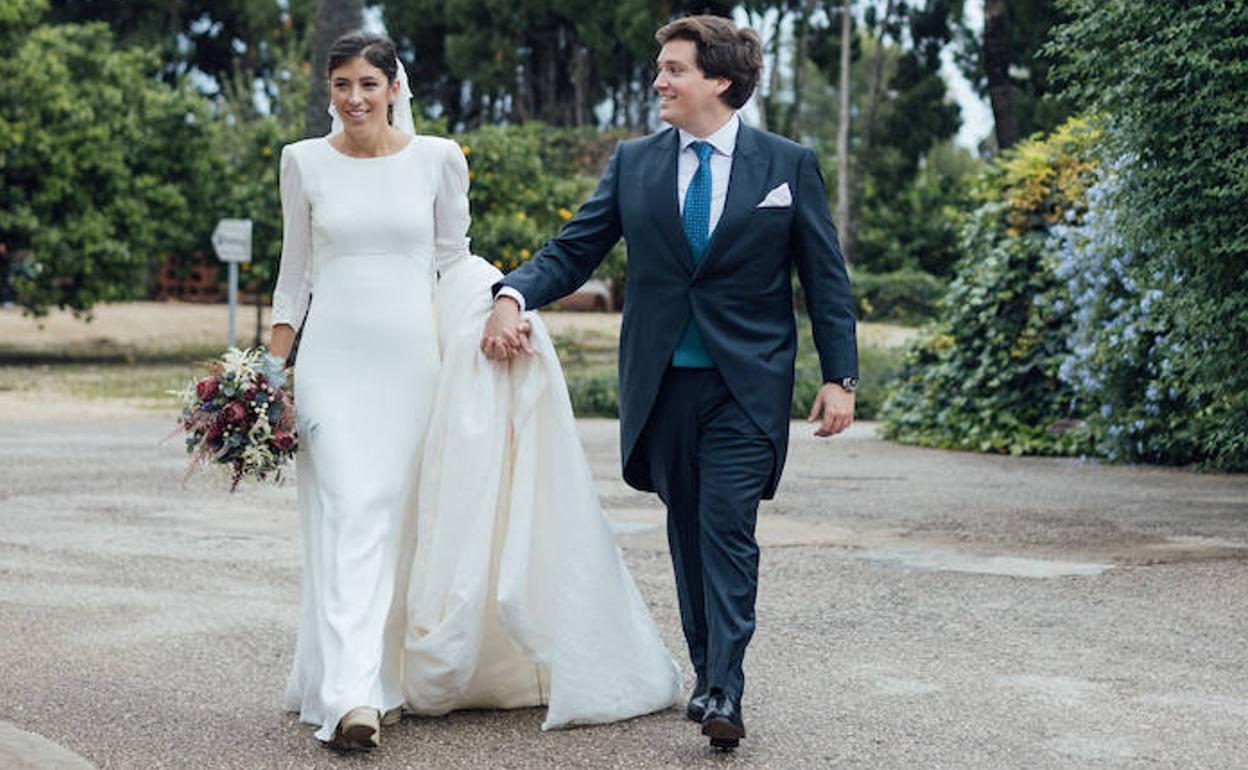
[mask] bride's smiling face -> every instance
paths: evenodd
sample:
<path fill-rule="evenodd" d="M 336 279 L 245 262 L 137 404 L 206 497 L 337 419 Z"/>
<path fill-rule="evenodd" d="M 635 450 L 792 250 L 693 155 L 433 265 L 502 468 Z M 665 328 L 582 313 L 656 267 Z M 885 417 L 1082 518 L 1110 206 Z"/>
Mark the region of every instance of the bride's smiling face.
<path fill-rule="evenodd" d="M 380 129 L 388 125 L 388 109 L 398 96 L 400 86 L 397 80 L 390 82 L 383 71 L 362 57 L 355 57 L 334 69 L 330 74 L 330 88 L 331 100 L 343 123 L 345 129 L 351 131 Z"/>

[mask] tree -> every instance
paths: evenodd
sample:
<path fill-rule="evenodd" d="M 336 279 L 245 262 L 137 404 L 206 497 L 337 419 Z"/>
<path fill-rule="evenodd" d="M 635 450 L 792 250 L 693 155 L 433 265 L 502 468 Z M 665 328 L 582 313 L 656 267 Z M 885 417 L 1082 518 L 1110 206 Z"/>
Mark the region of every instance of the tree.
<path fill-rule="evenodd" d="M 1067 18 L 1057 0 L 984 0 L 984 27 L 982 36 L 977 36 L 966 23 L 964 13 L 966 0 L 947 0 L 945 4 L 956 22 L 958 44 L 955 53 L 956 61 L 979 95 L 990 98 L 999 133 L 1003 128 L 1007 140 L 1026 137 L 1038 132 L 1051 131 L 1074 114 L 1072 103 L 1060 97 L 1051 81 L 1049 60 L 1041 53 L 1052 28 Z"/>
<path fill-rule="evenodd" d="M 527 0 L 517 3 L 501 3 L 496 0 L 391 0 L 385 4 L 385 24 L 413 68 L 413 92 L 429 117 L 445 117 L 452 129 L 472 128 L 487 122 L 523 122 L 534 119 L 554 126 L 584 126 L 599 123 L 592 108 L 605 101 L 612 106 L 607 124 L 642 130 L 650 128 L 655 31 L 672 17 L 689 11 L 730 16 L 734 5 L 722 2 L 672 2 L 668 0 L 624 0 L 588 3 L 571 0 Z"/>
<path fill-rule="evenodd" d="M 13 266 L 12 278 L 21 306 L 39 315 L 53 305 L 87 313 L 95 302 L 133 298 L 143 293 L 148 265 L 171 250 L 189 250 L 200 244 L 208 229 L 220 164 L 210 149 L 211 122 L 207 104 L 185 83 L 169 87 L 156 78 L 159 62 L 143 50 L 118 48 L 107 25 L 90 23 L 6 29 L 0 35 L 14 42 L 0 64 L 0 242 L 10 254 L 27 254 Z"/>
<path fill-rule="evenodd" d="M 363 0 L 318 0 L 312 40 L 310 87 L 307 99 L 304 134 L 308 137 L 322 136 L 330 132 L 331 120 L 327 112 L 329 102 L 328 85 L 325 69 L 328 61 L 328 48 L 341 34 L 361 28 L 363 16 Z"/>
<path fill-rule="evenodd" d="M 866 28 L 852 35 L 848 48 L 836 34 L 817 37 L 811 49 L 811 63 L 819 69 L 809 77 L 802 124 L 812 128 L 804 139 L 824 148 L 828 157 L 837 157 L 837 223 L 843 249 L 858 266 L 869 270 L 926 269 L 930 266 L 943 273 L 948 271 L 951 225 L 948 209 L 932 200 L 933 190 L 950 190 L 956 204 L 962 197 L 961 185 L 951 179 L 928 185 L 920 196 L 911 190 L 924 159 L 937 145 L 955 135 L 960 121 L 958 107 L 948 100 L 940 71 L 939 50 L 950 40 L 950 4 L 945 0 L 933 0 L 913 5 L 901 1 L 883 6 L 886 14 L 863 13 Z M 931 243 L 934 237 L 943 245 L 932 258 L 914 262 L 915 251 L 897 246 L 908 241 Z M 848 153 L 839 151 L 840 126 L 852 116 L 860 116 L 848 133 Z M 902 212 L 916 213 L 921 202 L 925 222 L 907 219 Z M 846 18 L 839 0 L 831 22 L 838 25 Z M 837 126 L 835 138 L 828 128 Z M 839 161 L 845 156 L 848 170 Z M 868 66 L 853 66 L 856 60 Z"/>
<path fill-rule="evenodd" d="M 1014 90 L 1009 78 L 1010 58 L 1010 45 L 1005 5 L 1005 0 L 984 0 L 983 65 L 991 107 L 994 115 L 995 131 L 998 149 L 1007 149 L 1018 140 L 1018 127 L 1014 107 Z"/>
<path fill-rule="evenodd" d="M 841 36 L 840 81 L 839 87 L 840 97 L 836 148 L 837 166 L 837 198 L 836 209 L 837 223 L 844 235 L 851 232 L 850 220 L 851 212 L 850 189 L 851 185 L 850 172 L 849 142 L 851 117 L 850 112 L 851 97 L 850 90 L 850 57 L 852 20 L 852 11 L 851 0 L 845 0 L 841 12 Z M 842 238 L 845 262 L 851 265 L 853 260 L 853 243 Z"/>
<path fill-rule="evenodd" d="M 281 39 L 292 29 L 301 37 L 311 15 L 313 0 L 151 0 L 128 0 L 124 2 L 102 2 L 98 0 L 51 0 L 50 23 L 78 23 L 96 21 L 107 23 L 120 45 L 145 47 L 159 58 L 161 78 L 172 85 L 193 69 L 209 77 L 198 81 L 209 94 L 215 94 L 219 85 L 241 69 L 255 75 L 260 89 L 269 93 L 274 84 L 272 79 L 280 57 Z"/>

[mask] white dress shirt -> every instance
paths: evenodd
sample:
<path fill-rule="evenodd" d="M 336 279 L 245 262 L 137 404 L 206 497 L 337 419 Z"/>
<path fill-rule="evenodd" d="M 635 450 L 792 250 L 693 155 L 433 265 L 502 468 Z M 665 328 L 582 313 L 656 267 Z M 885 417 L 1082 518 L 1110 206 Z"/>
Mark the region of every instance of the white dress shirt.
<path fill-rule="evenodd" d="M 678 129 L 680 146 L 677 158 L 678 208 L 683 215 L 684 202 L 688 188 L 698 168 L 699 162 L 697 154 L 691 147 L 692 143 L 699 140 L 709 142 L 713 148 L 710 160 L 711 170 L 711 206 L 708 237 L 713 233 L 724 210 L 740 120 L 738 114 L 734 111 L 728 121 L 708 137 L 698 137 L 682 129 Z M 509 286 L 502 286 L 498 292 L 498 296 L 508 296 L 517 301 L 523 313 L 526 308 L 526 300 L 519 291 Z"/>
<path fill-rule="evenodd" d="M 708 237 L 715 229 L 724 209 L 740 120 L 735 111 L 728 121 L 708 137 L 700 138 L 682 129 L 679 130 L 680 148 L 678 155 L 678 203 L 682 216 L 687 190 L 699 166 L 697 154 L 691 147 L 693 142 L 701 140 L 709 143 L 714 148 L 710 158 L 711 174 L 711 206 Z"/>

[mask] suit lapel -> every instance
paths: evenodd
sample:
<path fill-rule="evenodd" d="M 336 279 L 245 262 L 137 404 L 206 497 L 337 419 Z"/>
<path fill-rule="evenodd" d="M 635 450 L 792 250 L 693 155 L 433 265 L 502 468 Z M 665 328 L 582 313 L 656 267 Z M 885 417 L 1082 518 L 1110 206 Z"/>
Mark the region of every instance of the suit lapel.
<path fill-rule="evenodd" d="M 740 233 L 748 222 L 754 206 L 761 200 L 762 188 L 766 183 L 767 162 L 758 145 L 755 129 L 742 124 L 739 129 L 732 164 L 724 208 L 696 274 L 702 274 L 727 246 L 737 241 Z"/>
<path fill-rule="evenodd" d="M 692 274 L 694 267 L 693 257 L 681 223 L 678 198 L 677 161 L 679 150 L 679 134 L 673 127 L 657 137 L 649 154 L 645 176 L 647 195 L 650 202 L 651 218 L 658 230 L 669 245 L 671 254 Z"/>

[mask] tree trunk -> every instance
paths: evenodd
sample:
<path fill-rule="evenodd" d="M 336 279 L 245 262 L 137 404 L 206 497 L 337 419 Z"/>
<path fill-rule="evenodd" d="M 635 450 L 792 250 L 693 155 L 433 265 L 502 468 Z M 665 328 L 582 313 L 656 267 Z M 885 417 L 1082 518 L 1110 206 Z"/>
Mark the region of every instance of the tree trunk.
<path fill-rule="evenodd" d="M 876 48 L 869 79 L 868 105 L 865 128 L 862 135 L 864 151 L 870 151 L 874 136 L 874 131 L 878 108 L 884 58 L 884 34 L 894 8 L 894 0 L 888 0 L 880 25 L 879 32 L 876 39 Z"/>
<path fill-rule="evenodd" d="M 801 4 L 798 21 L 797 41 L 793 63 L 793 101 L 790 107 L 790 117 L 787 128 L 787 134 L 790 139 L 801 142 L 801 112 L 803 92 L 804 78 L 808 53 L 808 39 L 809 21 L 814 9 L 814 0 L 804 0 Z"/>
<path fill-rule="evenodd" d="M 784 128 L 780 123 L 781 116 L 778 107 L 778 101 L 780 89 L 780 65 L 783 48 L 781 41 L 784 20 L 787 14 L 782 7 L 777 10 L 777 15 L 773 30 L 772 41 L 772 63 L 767 96 L 764 102 L 767 114 L 771 123 L 771 130 L 777 133 L 783 133 Z"/>
<path fill-rule="evenodd" d="M 463 127 L 465 120 L 465 110 L 463 102 L 463 83 L 457 79 L 448 76 L 439 91 L 439 100 L 443 107 L 444 113 L 446 115 L 448 128 L 452 131 L 457 131 Z"/>
<path fill-rule="evenodd" d="M 850 62 L 852 22 L 851 13 L 852 0 L 844 0 L 841 22 L 840 81 L 840 111 L 837 136 L 837 159 L 838 165 L 836 223 L 840 229 L 842 253 L 847 264 L 852 262 L 853 245 L 848 227 L 850 214 L 850 173 L 849 150 L 850 116 Z"/>
<path fill-rule="evenodd" d="M 574 70 L 574 85 L 573 126 L 582 127 L 594 124 L 591 120 L 590 89 L 591 68 L 592 64 L 588 49 L 584 45 L 577 44 L 575 49 Z"/>
<path fill-rule="evenodd" d="M 532 118 L 534 95 L 533 97 L 532 57 L 530 56 L 528 61 L 517 67 L 515 87 L 515 92 L 512 102 L 512 119 L 518 123 L 526 123 Z"/>
<path fill-rule="evenodd" d="M 768 130 L 768 125 L 763 83 L 760 73 L 760 79 L 751 97 L 758 114 L 758 128 L 764 131 Z M 749 28 L 759 31 L 761 37 L 763 28 L 761 15 L 747 7 L 744 10 L 746 14 Z"/>
<path fill-rule="evenodd" d="M 1010 50 L 1005 4 L 1005 0 L 984 0 L 983 63 L 987 80 L 989 97 L 994 117 L 998 149 L 1004 150 L 1016 143 L 1019 137 L 1014 105 L 1013 88 L 1009 78 Z"/>
<path fill-rule="evenodd" d="M 560 58 L 562 54 L 558 29 L 547 28 L 533 32 L 527 41 L 530 52 L 530 67 L 528 72 L 533 98 L 531 114 L 533 118 L 553 126 L 564 125 L 559 95 Z"/>
<path fill-rule="evenodd" d="M 876 37 L 876 46 L 868 83 L 868 104 L 865 125 L 861 131 L 860 172 L 854 179 L 848 215 L 841 237 L 842 243 L 848 243 L 851 250 L 855 245 L 861 222 L 861 205 L 863 177 L 872 166 L 874 155 L 874 134 L 878 111 L 882 81 L 884 57 L 884 38 L 886 29 L 894 8 L 894 0 L 888 0 Z"/>
<path fill-rule="evenodd" d="M 654 102 L 654 95 L 648 82 L 639 78 L 639 93 L 638 104 L 635 128 L 645 131 L 651 130 L 652 112 L 652 106 Z M 632 100 L 630 97 L 630 107 L 628 112 L 631 117 L 633 111 L 631 107 Z"/>
<path fill-rule="evenodd" d="M 361 28 L 363 19 L 363 0 L 318 0 L 312 46 L 311 71 L 305 116 L 305 137 L 318 137 L 329 133 L 331 122 L 327 109 L 329 103 L 328 82 L 325 71 L 329 48 L 333 41 L 346 32 Z"/>

